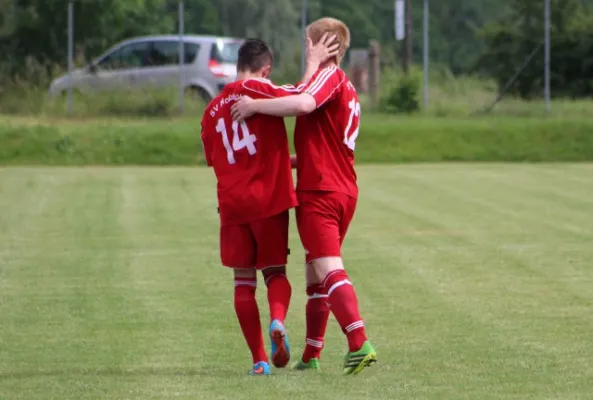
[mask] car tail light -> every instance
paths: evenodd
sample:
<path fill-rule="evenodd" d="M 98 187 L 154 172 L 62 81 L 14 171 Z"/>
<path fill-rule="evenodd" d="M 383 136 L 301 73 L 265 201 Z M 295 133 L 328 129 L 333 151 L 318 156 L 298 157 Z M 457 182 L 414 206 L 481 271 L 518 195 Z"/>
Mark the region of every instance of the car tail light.
<path fill-rule="evenodd" d="M 218 61 L 211 59 L 209 62 L 209 68 L 213 75 L 217 77 L 227 77 L 227 75 L 224 71 L 223 67 Z"/>

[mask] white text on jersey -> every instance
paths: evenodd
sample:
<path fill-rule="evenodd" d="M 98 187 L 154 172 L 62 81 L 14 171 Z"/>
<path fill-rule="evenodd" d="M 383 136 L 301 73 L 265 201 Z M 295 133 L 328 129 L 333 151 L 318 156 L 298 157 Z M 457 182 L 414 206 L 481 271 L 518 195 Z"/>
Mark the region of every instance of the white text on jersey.
<path fill-rule="evenodd" d="M 226 97 L 222 98 L 221 97 L 219 104 L 214 105 L 211 107 L 210 114 L 211 117 L 215 117 L 216 113 L 224 106 L 234 101 L 237 101 L 244 95 L 240 94 L 232 94 Z"/>

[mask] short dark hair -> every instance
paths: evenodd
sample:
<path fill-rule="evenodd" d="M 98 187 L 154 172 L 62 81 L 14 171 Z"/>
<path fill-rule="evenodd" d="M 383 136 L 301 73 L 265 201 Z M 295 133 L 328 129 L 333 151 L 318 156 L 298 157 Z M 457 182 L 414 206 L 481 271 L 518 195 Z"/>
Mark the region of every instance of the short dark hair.
<path fill-rule="evenodd" d="M 237 70 L 240 72 L 257 72 L 267 64 L 273 64 L 274 59 L 272 50 L 270 48 L 263 40 L 250 38 L 245 41 L 238 50 L 238 55 Z"/>

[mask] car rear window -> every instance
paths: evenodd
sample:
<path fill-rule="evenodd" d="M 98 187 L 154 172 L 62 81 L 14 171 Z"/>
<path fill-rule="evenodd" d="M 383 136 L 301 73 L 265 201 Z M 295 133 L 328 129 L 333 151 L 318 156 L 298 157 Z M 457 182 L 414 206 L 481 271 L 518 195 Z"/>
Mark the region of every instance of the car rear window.
<path fill-rule="evenodd" d="M 239 41 L 228 42 L 224 41 L 217 41 L 212 48 L 211 55 L 211 59 L 215 60 L 221 63 L 227 63 L 236 64 L 238 59 L 238 52 L 241 42 Z"/>

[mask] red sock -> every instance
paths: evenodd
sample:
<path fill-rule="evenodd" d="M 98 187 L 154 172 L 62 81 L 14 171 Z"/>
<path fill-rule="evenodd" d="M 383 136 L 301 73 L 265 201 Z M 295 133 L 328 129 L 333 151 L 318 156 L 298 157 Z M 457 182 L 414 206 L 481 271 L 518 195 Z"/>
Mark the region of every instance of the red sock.
<path fill-rule="evenodd" d="M 330 313 L 330 309 L 327 303 L 327 292 L 322 284 L 307 286 L 307 291 L 308 299 L 306 307 L 306 346 L 301 360 L 306 363 L 312 358 L 320 358 L 324 343 L 324 337 Z"/>
<path fill-rule="evenodd" d="M 285 274 L 281 273 L 277 273 L 267 277 L 265 282 L 268 290 L 268 299 L 270 311 L 270 321 L 277 320 L 284 323 L 289 305 L 292 291 L 291 286 Z"/>
<path fill-rule="evenodd" d="M 347 336 L 350 352 L 358 351 L 367 339 L 362 319 L 359 312 L 357 296 L 345 270 L 337 270 L 330 272 L 324 281 L 324 286 L 327 291 L 330 308 L 343 331 Z"/>
<path fill-rule="evenodd" d="M 242 331 L 252 355 L 254 364 L 260 361 L 268 362 L 267 354 L 264 348 L 264 344 L 258 307 L 255 295 L 257 281 L 249 278 L 235 278 L 234 303 L 236 314 Z"/>

